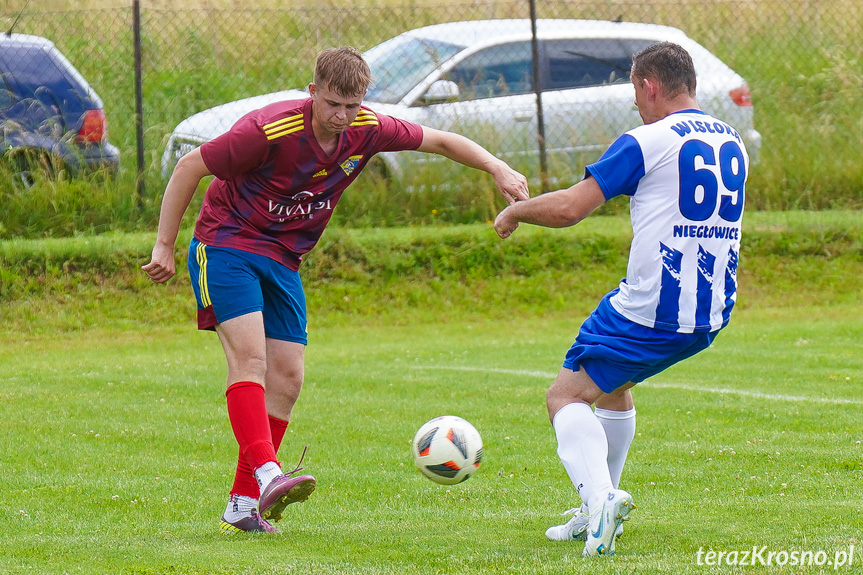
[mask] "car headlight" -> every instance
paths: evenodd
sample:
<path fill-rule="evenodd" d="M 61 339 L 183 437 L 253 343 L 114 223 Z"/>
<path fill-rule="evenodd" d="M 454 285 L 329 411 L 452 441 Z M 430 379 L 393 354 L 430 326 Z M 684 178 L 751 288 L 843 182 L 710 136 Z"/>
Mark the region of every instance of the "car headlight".
<path fill-rule="evenodd" d="M 181 158 L 203 143 L 202 141 L 181 137 L 172 137 L 168 143 L 162 157 L 162 176 L 168 178 L 179 160 Z"/>
<path fill-rule="evenodd" d="M 175 163 L 181 158 L 193 150 L 200 145 L 200 143 L 182 139 L 178 139 L 173 142 L 171 154 Z"/>

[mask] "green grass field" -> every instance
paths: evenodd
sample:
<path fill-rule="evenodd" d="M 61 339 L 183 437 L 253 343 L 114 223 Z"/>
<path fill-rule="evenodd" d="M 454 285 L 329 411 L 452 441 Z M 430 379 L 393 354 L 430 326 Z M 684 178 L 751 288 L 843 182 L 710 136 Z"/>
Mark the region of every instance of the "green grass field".
<path fill-rule="evenodd" d="M 850 232 L 860 214 L 839 213 L 754 214 L 748 221 L 740 303 L 731 324 L 711 349 L 635 388 L 638 428 L 622 483 L 638 505 L 613 558 L 588 562 L 580 557 L 582 543 L 549 543 L 542 533 L 578 500 L 556 456 L 554 438 L 544 410 L 544 394 L 581 322 L 600 296 L 623 275 L 626 218 L 595 218 L 571 230 L 522 229 L 508 242 L 493 241 L 488 226 L 329 232 L 306 271 L 311 320 L 305 388 L 279 457 L 290 468 L 308 444 L 304 468 L 317 477 L 319 488 L 308 502 L 288 508 L 281 535 L 227 537 L 216 532 L 232 475 L 237 450 L 224 409 L 224 361 L 215 335 L 194 331 L 188 288 L 180 277 L 167 287 L 142 283 L 136 268 L 152 237 L 0 243 L 0 269 L 6 288 L 0 308 L 1 421 L 0 573 L 92 573 L 96 574 L 465 573 L 832 573 L 833 566 L 714 567 L 697 564 L 698 551 L 768 550 L 825 553 L 825 560 L 855 547 L 854 563 L 835 572 L 863 573 L 863 524 L 858 496 L 863 472 L 863 382 L 859 238 Z M 434 485 L 413 469 L 408 446 L 417 428 L 432 416 L 458 413 L 475 424 L 485 438 L 485 463 L 469 482 L 450 487 Z"/>
<path fill-rule="evenodd" d="M 561 314 L 521 321 L 427 323 L 393 328 L 358 324 L 319 330 L 308 352 L 307 383 L 280 456 L 289 466 L 308 443 L 305 468 L 319 479 L 319 489 L 308 502 L 289 508 L 282 535 L 225 537 L 215 532 L 235 458 L 235 445 L 224 413 L 222 357 L 215 337 L 185 328 L 121 334 L 99 331 L 7 343 L 0 352 L 4 366 L 2 527 L 3 573 L 558 573 L 568 571 L 602 573 L 714 573 L 696 565 L 697 549 L 730 550 L 766 546 L 771 550 L 835 552 L 861 543 L 859 490 L 863 460 L 859 354 L 861 306 L 742 312 L 711 350 L 635 389 L 639 426 L 623 482 L 638 504 L 614 559 L 583 562 L 580 544 L 546 542 L 542 533 L 577 499 L 554 453 L 553 434 L 544 414 L 543 395 L 580 320 Z M 408 443 L 421 422 L 443 413 L 457 413 L 471 420 L 483 434 L 487 453 L 482 468 L 469 482 L 451 488 L 432 484 L 412 468 Z M 772 568 L 769 573 L 796 573 L 810 570 Z"/>

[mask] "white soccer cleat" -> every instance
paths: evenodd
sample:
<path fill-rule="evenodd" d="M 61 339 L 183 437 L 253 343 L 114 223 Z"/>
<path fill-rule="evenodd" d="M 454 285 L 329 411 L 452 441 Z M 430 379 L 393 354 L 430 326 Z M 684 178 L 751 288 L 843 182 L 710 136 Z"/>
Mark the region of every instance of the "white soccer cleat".
<path fill-rule="evenodd" d="M 616 551 L 616 542 L 618 538 L 622 535 L 623 531 L 623 523 L 621 523 L 615 531 L 615 535 L 610 545 L 608 555 L 614 555 Z M 626 520 L 630 519 L 627 516 Z"/>
<path fill-rule="evenodd" d="M 549 540 L 560 541 L 571 541 L 569 540 L 583 541 L 586 539 L 589 522 L 589 514 L 585 505 L 580 506 L 582 507 L 573 508 L 566 511 L 561 514 L 562 516 L 573 515 L 573 517 L 565 524 L 550 527 L 545 532 L 546 536 Z M 615 532 L 615 540 L 621 536 L 623 532 L 623 524 L 621 523 L 617 528 Z M 614 541 L 610 549 L 614 552 Z"/>
<path fill-rule="evenodd" d="M 635 508 L 631 495 L 622 490 L 612 490 L 608 494 L 603 503 L 602 507 L 593 511 L 590 516 L 589 526 L 586 532 L 586 541 L 582 556 L 589 557 L 599 555 L 613 555 L 615 551 L 615 537 L 619 536 L 618 529 L 622 534 L 622 524 L 629 514 Z"/>
<path fill-rule="evenodd" d="M 546 530 L 545 534 L 548 539 L 556 541 L 585 540 L 587 530 L 589 523 L 589 516 L 586 512 L 586 506 L 579 507 L 570 509 L 562 513 L 561 516 L 574 515 L 571 519 L 564 524 L 550 527 Z"/>

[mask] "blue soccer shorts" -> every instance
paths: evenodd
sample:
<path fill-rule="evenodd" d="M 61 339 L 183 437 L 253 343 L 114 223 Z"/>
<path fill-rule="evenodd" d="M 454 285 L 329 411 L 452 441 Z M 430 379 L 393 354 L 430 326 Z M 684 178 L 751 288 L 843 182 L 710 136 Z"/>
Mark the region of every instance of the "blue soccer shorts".
<path fill-rule="evenodd" d="M 231 248 L 207 246 L 193 237 L 189 249 L 188 268 L 198 307 L 198 329 L 211 331 L 217 324 L 236 317 L 259 311 L 263 312 L 265 335 L 269 338 L 307 344 L 307 326 L 306 301 L 299 273 L 267 257 Z"/>
<path fill-rule="evenodd" d="M 618 290 L 614 290 L 603 298 L 599 305 L 584 322 L 574 343 L 567 353 L 562 367 L 576 371 L 582 367 L 603 392 L 610 393 L 629 382 L 638 383 L 661 372 L 671 366 L 709 347 L 719 331 L 696 333 L 680 333 L 650 328 L 631 321 L 623 316 L 613 308 L 609 299 Z"/>

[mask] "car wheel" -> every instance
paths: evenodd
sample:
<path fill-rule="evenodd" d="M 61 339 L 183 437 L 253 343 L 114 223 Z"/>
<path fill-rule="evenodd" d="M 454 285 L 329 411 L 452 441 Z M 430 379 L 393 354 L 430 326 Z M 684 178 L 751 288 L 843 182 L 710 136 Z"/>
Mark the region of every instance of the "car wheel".
<path fill-rule="evenodd" d="M 60 164 L 58 159 L 44 151 L 34 150 L 15 150 L 7 155 L 5 159 L 12 173 L 14 184 L 18 187 L 29 189 L 35 186 L 40 179 L 53 179 L 60 172 L 59 168 Z"/>

